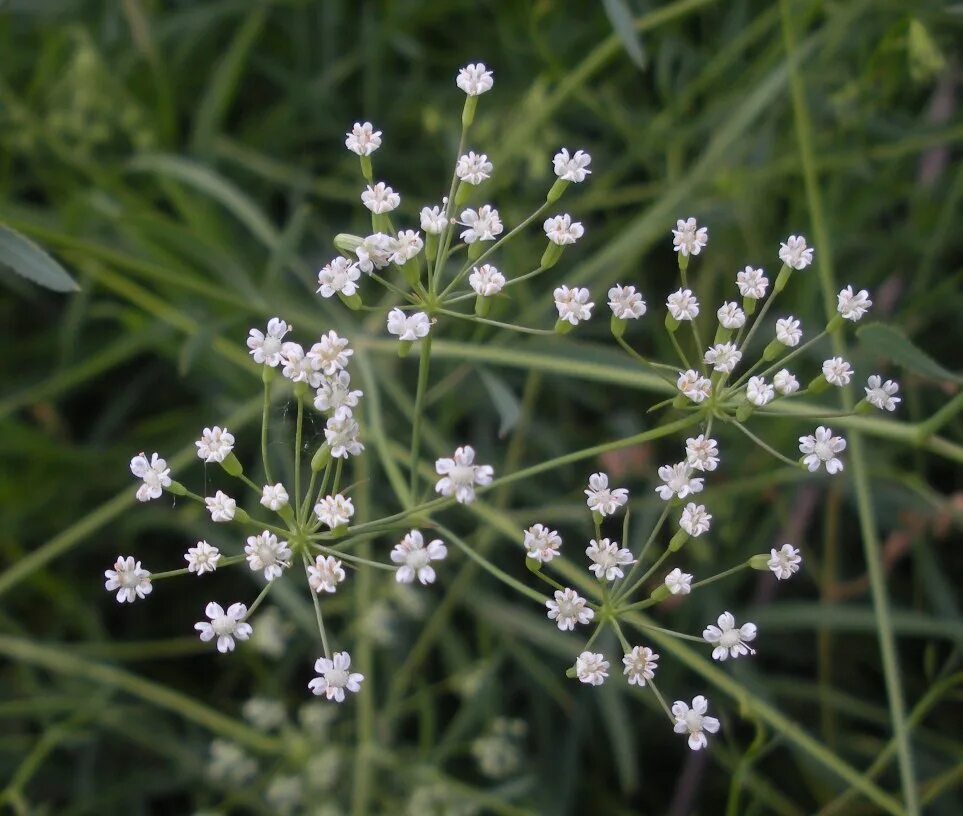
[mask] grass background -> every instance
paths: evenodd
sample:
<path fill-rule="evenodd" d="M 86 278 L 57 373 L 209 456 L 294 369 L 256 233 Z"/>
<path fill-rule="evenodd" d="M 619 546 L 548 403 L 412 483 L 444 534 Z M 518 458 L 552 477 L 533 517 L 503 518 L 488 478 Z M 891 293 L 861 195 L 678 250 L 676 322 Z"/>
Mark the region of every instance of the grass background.
<path fill-rule="evenodd" d="M 199 428 L 231 417 L 243 461 L 255 462 L 259 391 L 242 343 L 249 327 L 283 314 L 304 338 L 332 326 L 352 338 L 366 398 L 385 433 L 362 476 L 372 516 L 396 510 L 382 468 L 406 452 L 416 361 L 399 361 L 378 317 L 366 321 L 313 295 L 315 271 L 332 256 L 335 233 L 366 231 L 356 160 L 342 148 L 344 129 L 367 117 L 385 132 L 375 171 L 402 193 L 406 217 L 444 194 L 458 136 L 457 66 L 480 59 L 496 71 L 495 90 L 482 98 L 471 143 L 496 163 L 485 192 L 510 226 L 531 211 L 551 181 L 550 157 L 562 144 L 591 151 L 593 175 L 563 202 L 587 227 L 585 240 L 495 316 L 548 328 L 553 320 L 549 287 L 558 283 L 589 285 L 599 308 L 612 281 L 636 283 L 654 309 L 676 285 L 669 231 L 676 217 L 694 215 L 710 226 L 711 244 L 691 274 L 703 302 L 720 301 L 745 263 L 774 265 L 779 239 L 803 231 L 817 247 L 817 270 L 796 276 L 781 308 L 817 327 L 832 280 L 873 292 L 873 319 L 901 326 L 907 338 L 847 340 L 856 372 L 882 371 L 901 380 L 905 396 L 895 423 L 864 422 L 845 479 L 812 479 L 748 449 L 710 484 L 713 540 L 684 553 L 691 572 L 708 573 L 789 539 L 804 547 L 806 570 L 776 595 L 766 575 L 717 584 L 659 616 L 675 629 L 698 631 L 724 607 L 760 624 L 760 655 L 716 673 L 700 652 L 663 653 L 660 687 L 673 699 L 706 692 L 724 721 L 710 752 L 691 756 L 646 695 L 576 687 L 562 675 L 576 648 L 533 608 L 454 556 L 416 608 L 378 574 L 329 602 L 337 638 L 364 662 L 370 682 L 323 735 L 340 762 L 340 777 L 310 799 L 354 814 L 404 812 L 417 788 L 442 783 L 448 800 L 437 812 L 682 814 L 819 812 L 856 783 L 837 772 L 881 766 L 836 813 L 914 812 L 953 814 L 961 811 L 959 546 L 961 438 L 959 376 L 961 243 L 959 8 L 936 2 L 536 2 L 233 0 L 198 2 L 11 0 L 0 4 L 0 219 L 48 248 L 81 283 L 78 294 L 54 295 L 2 270 L 3 351 L 0 420 L 0 769 L 5 807 L 16 813 L 187 813 L 204 806 L 235 813 L 272 813 L 263 796 L 274 777 L 304 770 L 289 749 L 302 732 L 267 737 L 244 723 L 240 706 L 253 694 L 281 698 L 295 721 L 317 646 L 307 598 L 292 588 L 273 597 L 292 631 L 278 660 L 248 649 L 218 661 L 190 633 L 210 592 L 254 597 L 256 585 L 243 573 L 218 574 L 204 590 L 187 580 L 158 585 L 149 602 L 119 610 L 99 578 L 118 553 L 136 552 L 154 570 L 173 568 L 199 536 L 230 550 L 196 508 L 166 501 L 135 509 L 127 462 L 140 449 L 165 453 L 191 488 L 221 484 L 190 459 Z M 446 326 L 436 345 L 424 450 L 428 458 L 470 439 L 500 473 L 646 429 L 658 389 L 615 349 L 601 318 L 561 341 L 528 340 Z M 509 572 L 525 580 L 515 531 L 541 519 L 571 538 L 589 537 L 580 492 L 587 473 L 602 465 L 632 489 L 638 536 L 659 512 L 650 489 L 656 466 L 675 457 L 676 439 L 561 468 L 444 519 Z M 883 635 L 895 635 L 917 793 L 907 798 L 891 741 L 894 711 L 883 680 L 876 601 L 884 590 L 893 609 Z M 495 783 L 480 774 L 468 747 L 501 714 L 528 721 L 519 772 Z M 201 773 L 212 734 L 239 740 L 262 759 L 256 783 L 225 793 Z M 538 232 L 504 252 L 502 269 L 529 270 L 543 248 Z M 663 360 L 671 353 L 657 319 L 632 330 L 633 343 Z M 782 420 L 762 427 L 768 441 L 788 453 L 808 424 Z M 280 463 L 285 430 L 277 421 L 273 440 Z"/>

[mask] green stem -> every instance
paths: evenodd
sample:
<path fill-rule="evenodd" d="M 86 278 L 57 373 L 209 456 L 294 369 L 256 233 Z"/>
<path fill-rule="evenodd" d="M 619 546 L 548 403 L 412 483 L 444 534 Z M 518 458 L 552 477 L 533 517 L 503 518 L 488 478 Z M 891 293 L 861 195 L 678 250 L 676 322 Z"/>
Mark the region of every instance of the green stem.
<path fill-rule="evenodd" d="M 245 621 L 251 618 L 251 617 L 257 609 L 266 598 L 274 584 L 274 580 L 272 580 L 267 582 L 248 610 L 244 618 Z"/>
<path fill-rule="evenodd" d="M 749 568 L 748 564 L 744 562 L 715 575 L 697 582 L 690 585 L 690 590 L 705 586 Z"/>
<path fill-rule="evenodd" d="M 269 412 L 271 399 L 270 394 L 270 379 L 265 377 L 264 382 L 263 408 L 261 434 L 261 444 L 262 464 L 267 485 L 274 483 L 271 473 L 268 458 L 268 436 Z"/>
<path fill-rule="evenodd" d="M 676 380 L 667 376 L 657 369 L 665 369 L 676 372 L 676 368 L 668 365 L 653 362 L 646 359 L 632 348 L 623 337 L 617 337 L 616 339 L 619 345 L 634 359 L 644 365 L 655 369 L 653 373 L 672 387 L 676 389 Z"/>
<path fill-rule="evenodd" d="M 691 370 L 692 368 L 687 358 L 676 337 L 676 332 L 669 331 L 668 333 L 672 344 L 686 370 Z"/>
<path fill-rule="evenodd" d="M 627 598 L 648 580 L 664 562 L 672 552 L 668 547 L 665 551 L 651 566 L 630 588 L 621 593 L 620 598 Z"/>
<path fill-rule="evenodd" d="M 412 502 L 416 501 L 418 475 L 418 464 L 420 451 L 421 431 L 421 425 L 430 364 L 432 337 L 430 333 L 421 342 L 418 376 L 412 427 L 412 433 L 410 451 L 409 497 Z"/>
<path fill-rule="evenodd" d="M 525 596 L 543 605 L 547 599 L 544 595 L 531 588 L 504 572 L 478 553 L 450 530 L 436 523 L 435 527 L 449 540 L 453 543 L 464 553 L 495 578 Z"/>
<path fill-rule="evenodd" d="M 310 566 L 310 561 L 306 551 L 302 550 L 302 559 L 304 563 L 305 573 L 308 584 L 309 594 L 311 595 L 322 644 L 322 648 L 325 658 L 331 659 L 331 654 L 327 638 L 318 595 L 310 586 L 310 575 L 308 572 L 308 566 Z"/>
<path fill-rule="evenodd" d="M 453 169 L 451 182 L 445 211 L 446 225 L 440 241 L 439 250 L 435 260 L 434 269 L 428 268 L 428 290 L 433 293 L 437 292 L 441 274 L 444 264 L 447 259 L 448 252 L 456 225 L 451 223 L 455 207 L 455 194 L 458 184 L 457 170 Z M 463 155 L 467 136 L 467 128 L 463 122 L 456 156 L 456 169 L 458 159 Z"/>
<path fill-rule="evenodd" d="M 670 709 L 653 680 L 648 680 L 647 684 L 651 689 L 659 704 L 662 709 L 666 714 L 671 724 L 674 726 L 675 722 L 675 718 L 672 714 Z"/>
<path fill-rule="evenodd" d="M 782 462 L 792 467 L 797 469 L 801 467 L 800 463 L 792 460 L 777 451 L 750 431 L 740 422 L 733 420 L 732 424 L 755 443 L 758 446 Z"/>
<path fill-rule="evenodd" d="M 301 460 L 303 429 L 303 414 L 304 404 L 303 395 L 297 394 L 297 420 L 295 438 L 294 465 L 294 494 L 292 504 L 294 510 L 297 511 L 302 500 L 301 491 Z"/>
<path fill-rule="evenodd" d="M 828 334 L 824 330 L 776 361 L 762 372 L 759 376 L 765 377 L 779 369 L 784 368 L 786 364 L 823 338 Z M 736 389 L 747 379 L 751 372 L 751 370 L 744 373 L 730 388 Z"/>
<path fill-rule="evenodd" d="M 644 545 L 641 549 L 638 556 L 629 573 L 622 584 L 616 584 L 613 588 L 613 600 L 617 600 L 625 594 L 619 592 L 620 586 L 624 587 L 631 581 L 635 574 L 641 567 L 642 561 L 651 545 L 654 541 L 665 522 L 671 509 L 671 504 L 666 502 L 663 510 Z M 623 546 L 626 546 L 625 536 L 623 534 Z"/>
<path fill-rule="evenodd" d="M 437 311 L 442 314 L 455 318 L 479 324 L 483 324 L 527 334 L 540 335 L 555 335 L 554 330 L 538 329 L 520 326 L 515 324 L 506 323 L 478 316 L 461 313 L 443 308 L 439 308 Z"/>

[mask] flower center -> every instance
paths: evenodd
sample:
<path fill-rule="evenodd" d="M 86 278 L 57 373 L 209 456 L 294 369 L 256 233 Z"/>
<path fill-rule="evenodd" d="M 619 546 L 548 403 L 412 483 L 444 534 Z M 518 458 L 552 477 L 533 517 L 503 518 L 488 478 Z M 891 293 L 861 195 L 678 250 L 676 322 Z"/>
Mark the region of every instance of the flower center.
<path fill-rule="evenodd" d="M 417 570 L 427 566 L 430 560 L 427 551 L 423 549 L 419 549 L 413 550 L 408 554 L 406 561 L 408 566 Z"/>
<path fill-rule="evenodd" d="M 262 345 L 262 352 L 267 356 L 272 356 L 280 352 L 281 348 L 281 341 L 275 337 L 267 336 Z"/>
<path fill-rule="evenodd" d="M 730 648 L 740 642 L 740 636 L 738 631 L 734 629 L 731 629 L 724 632 L 721 636 L 719 642 L 724 648 Z"/>
<path fill-rule="evenodd" d="M 819 459 L 823 461 L 827 461 L 833 457 L 833 452 L 829 441 L 818 441 L 814 447 L 814 452 Z"/>
<path fill-rule="evenodd" d="M 325 679 L 329 687 L 342 687 L 346 686 L 348 678 L 348 673 L 342 669 L 333 668 L 325 673 Z"/>
<path fill-rule="evenodd" d="M 690 709 L 686 715 L 684 720 L 688 730 L 692 733 L 696 733 L 702 731 L 703 717 L 697 711 Z"/>
<path fill-rule="evenodd" d="M 450 470 L 449 476 L 452 481 L 458 484 L 467 485 L 471 485 L 474 480 L 474 466 L 470 465 L 457 465 Z"/>
<path fill-rule="evenodd" d="M 233 634 L 235 630 L 235 621 L 227 615 L 216 617 L 212 622 L 212 627 L 218 636 L 223 636 Z"/>

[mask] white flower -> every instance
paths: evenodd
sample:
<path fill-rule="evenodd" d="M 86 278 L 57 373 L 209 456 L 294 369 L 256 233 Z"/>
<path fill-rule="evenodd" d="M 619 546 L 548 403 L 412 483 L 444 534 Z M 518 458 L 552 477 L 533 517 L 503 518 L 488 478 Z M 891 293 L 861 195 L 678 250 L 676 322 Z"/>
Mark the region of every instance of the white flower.
<path fill-rule="evenodd" d="M 130 464 L 130 470 L 135 477 L 142 479 L 143 483 L 138 488 L 136 492 L 137 500 L 143 502 L 158 498 L 162 495 L 163 489 L 171 485 L 170 471 L 165 460 L 154 451 L 149 461 L 143 453 L 132 458 Z"/>
<path fill-rule="evenodd" d="M 198 458 L 208 463 L 216 462 L 220 464 L 231 453 L 236 439 L 226 428 L 222 429 L 218 425 L 211 428 L 204 427 L 200 440 L 195 442 Z"/>
<path fill-rule="evenodd" d="M 391 251 L 391 261 L 399 266 L 414 258 L 420 253 L 423 248 L 424 244 L 418 232 L 413 230 L 402 230 L 391 241 L 390 247 Z"/>
<path fill-rule="evenodd" d="M 401 583 L 411 583 L 417 578 L 424 585 L 434 583 L 436 576 L 435 571 L 430 562 L 444 560 L 447 554 L 447 549 L 442 541 L 438 539 L 432 540 L 426 547 L 422 533 L 417 530 L 411 530 L 393 549 L 390 555 L 392 562 L 400 565 L 396 573 L 396 582 Z"/>
<path fill-rule="evenodd" d="M 248 639 L 253 632 L 251 625 L 243 621 L 247 614 L 247 606 L 241 603 L 234 603 L 225 611 L 218 603 L 212 602 L 205 607 L 205 614 L 211 622 L 197 622 L 194 627 L 200 634 L 200 639 L 205 642 L 209 641 L 217 637 L 217 648 L 219 652 L 225 653 L 235 650 L 235 639 L 243 641 Z"/>
<path fill-rule="evenodd" d="M 697 537 L 710 529 L 710 524 L 712 517 L 707 511 L 705 505 L 700 505 L 690 502 L 684 508 L 679 524 L 684 531 L 693 537 Z"/>
<path fill-rule="evenodd" d="M 822 367 L 823 374 L 828 382 L 835 386 L 842 387 L 848 385 L 852 377 L 852 370 L 850 364 L 841 357 L 834 357 L 823 362 Z"/>
<path fill-rule="evenodd" d="M 690 574 L 682 572 L 680 568 L 675 568 L 668 574 L 664 580 L 664 584 L 672 595 L 688 595 L 691 591 L 691 584 L 693 576 Z"/>
<path fill-rule="evenodd" d="M 793 395 L 799 388 L 799 384 L 797 378 L 786 369 L 782 369 L 774 375 L 773 383 L 776 391 L 785 396 Z"/>
<path fill-rule="evenodd" d="M 677 386 L 680 392 L 693 402 L 700 403 L 707 399 L 711 394 L 711 380 L 702 376 L 696 371 L 691 369 L 681 373 L 677 381 Z"/>
<path fill-rule="evenodd" d="M 236 501 L 222 491 L 218 490 L 214 497 L 205 497 L 206 508 L 211 514 L 212 521 L 217 522 L 230 522 L 234 518 L 236 511 Z"/>
<path fill-rule="evenodd" d="M 658 470 L 658 474 L 664 483 L 655 489 L 662 500 L 668 501 L 677 496 L 681 499 L 702 491 L 703 487 L 703 478 L 692 478 L 692 470 L 685 461 L 674 465 L 661 466 Z"/>
<path fill-rule="evenodd" d="M 493 86 L 493 76 L 492 71 L 486 70 L 486 66 L 482 63 L 469 64 L 459 70 L 456 80 L 457 86 L 469 96 L 478 96 L 490 90 Z"/>
<path fill-rule="evenodd" d="M 755 639 L 757 633 L 756 626 L 751 623 L 747 623 L 740 627 L 736 627 L 735 619 L 731 613 L 725 612 L 718 617 L 718 625 L 708 625 L 703 632 L 703 639 L 710 644 L 715 644 L 712 654 L 712 658 L 718 661 L 724 661 L 730 657 L 734 659 L 742 655 L 755 654 L 755 650 L 745 644 Z"/>
<path fill-rule="evenodd" d="M 717 311 L 717 316 L 720 323 L 724 328 L 731 330 L 740 328 L 745 324 L 746 316 L 743 310 L 734 302 L 725 302 L 721 308 Z"/>
<path fill-rule="evenodd" d="M 698 300 L 690 289 L 681 289 L 669 295 L 666 302 L 667 307 L 672 317 L 677 320 L 693 320 L 699 313 L 700 309 Z"/>
<path fill-rule="evenodd" d="M 342 406 L 327 420 L 325 430 L 325 437 L 334 458 L 345 458 L 358 455 L 364 450 L 364 445 L 359 441 L 358 436 L 360 429 L 358 424 L 354 419 L 350 408 Z"/>
<path fill-rule="evenodd" d="M 596 686 L 601 685 L 608 676 L 609 663 L 601 653 L 593 653 L 589 651 L 584 651 L 577 657 L 575 666 L 576 674 L 580 682 Z"/>
<path fill-rule="evenodd" d="M 320 594 L 321 592 L 334 593 L 338 584 L 345 580 L 346 575 L 341 561 L 332 556 L 317 555 L 314 564 L 307 567 L 309 587 L 316 593 Z"/>
<path fill-rule="evenodd" d="M 705 352 L 704 359 L 706 364 L 712 366 L 716 372 L 731 373 L 742 358 L 742 353 L 734 343 L 729 342 L 714 345 Z"/>
<path fill-rule="evenodd" d="M 677 219 L 677 228 L 672 230 L 673 238 L 673 244 L 675 251 L 686 257 L 690 255 L 698 255 L 708 242 L 708 233 L 707 228 L 698 226 L 695 218 L 688 218 L 687 220 Z"/>
<path fill-rule="evenodd" d="M 242 785 L 257 773 L 257 764 L 236 744 L 219 739 L 214 739 L 211 744 L 210 749 L 211 757 L 207 772 L 213 779 L 236 785 Z"/>
<path fill-rule="evenodd" d="M 577 150 L 571 157 L 567 148 L 562 148 L 553 158 L 553 166 L 556 176 L 565 181 L 581 184 L 592 171 L 587 169 L 591 161 L 591 156 L 582 150 Z"/>
<path fill-rule="evenodd" d="M 659 654 L 653 652 L 649 647 L 635 646 L 630 652 L 625 654 L 622 660 L 624 667 L 623 673 L 628 679 L 629 684 L 644 687 L 647 681 L 652 680 L 658 667 Z"/>
<path fill-rule="evenodd" d="M 805 268 L 813 262 L 813 248 L 807 248 L 806 239 L 802 236 L 790 235 L 786 242 L 780 244 L 779 258 L 788 266 L 794 269 L 800 270 Z"/>
<path fill-rule="evenodd" d="M 360 277 L 360 272 L 357 264 L 344 257 L 339 256 L 321 269 L 318 274 L 318 292 L 325 298 L 329 298 L 340 292 L 349 298 L 356 294 L 358 287 L 356 283 Z"/>
<path fill-rule="evenodd" d="M 612 542 L 607 538 L 602 538 L 597 541 L 593 539 L 585 550 L 586 554 L 593 563 L 589 568 L 599 580 L 613 581 L 624 577 L 622 566 L 634 563 L 634 559 L 631 552 L 626 548 L 619 548 L 618 542 Z"/>
<path fill-rule="evenodd" d="M 567 588 L 563 590 L 556 590 L 554 594 L 554 600 L 549 600 L 545 602 L 548 609 L 547 617 L 551 620 L 555 620 L 559 629 L 563 631 L 568 630 L 574 630 L 575 624 L 586 624 L 593 620 L 595 614 L 593 610 L 586 605 L 586 600 L 578 595 L 573 589 Z"/>
<path fill-rule="evenodd" d="M 592 512 L 597 512 L 604 517 L 614 514 L 628 501 L 629 491 L 624 488 L 610 488 L 607 474 L 600 472 L 590 475 L 587 489 L 583 491 L 587 498 L 587 505 Z"/>
<path fill-rule="evenodd" d="M 455 173 L 460 180 L 471 185 L 478 185 L 489 178 L 493 170 L 493 166 L 486 154 L 475 154 L 473 150 L 468 152 L 470 153 L 460 156 L 456 163 Z"/>
<path fill-rule="evenodd" d="M 786 580 L 799 570 L 802 559 L 798 549 L 787 543 L 782 546 L 779 550 L 771 549 L 771 556 L 767 564 L 768 568 L 771 570 L 778 580 Z"/>
<path fill-rule="evenodd" d="M 369 184 L 361 195 L 362 202 L 370 211 L 376 214 L 390 213 L 400 205 L 401 197 L 390 187 L 383 182 L 379 182 L 373 186 Z"/>
<path fill-rule="evenodd" d="M 580 321 L 589 319 L 594 306 L 594 302 L 589 302 L 590 293 L 588 289 L 577 287 L 571 289 L 563 284 L 554 290 L 553 296 L 560 320 L 566 321 L 573 325 L 577 325 Z"/>
<path fill-rule="evenodd" d="M 527 551 L 527 557 L 541 563 L 548 563 L 560 554 L 560 548 L 562 544 L 562 540 L 558 532 L 538 523 L 524 531 L 524 539 L 523 544 Z"/>
<path fill-rule="evenodd" d="M 760 269 L 755 269 L 750 266 L 746 266 L 744 270 L 737 272 L 737 285 L 742 296 L 749 299 L 760 299 L 765 296 L 769 281 L 764 274 L 764 270 Z"/>
<path fill-rule="evenodd" d="M 282 483 L 278 483 L 274 485 L 264 485 L 262 488 L 262 496 L 260 500 L 261 505 L 266 507 L 276 512 L 289 503 L 289 497 L 287 492 Z"/>
<path fill-rule="evenodd" d="M 447 197 L 445 197 L 441 206 L 427 207 L 423 207 L 420 212 L 420 224 L 422 229 L 429 234 L 439 234 L 443 232 L 448 223 L 446 216 Z"/>
<path fill-rule="evenodd" d="M 250 329 L 247 344 L 254 362 L 272 367 L 277 367 L 281 360 L 281 350 L 283 338 L 290 329 L 286 322 L 274 316 L 268 321 L 266 334 L 257 329 Z"/>
<path fill-rule="evenodd" d="M 320 675 L 308 683 L 309 689 L 317 696 L 324 694 L 328 700 L 334 700 L 339 703 L 343 702 L 345 698 L 345 689 L 353 693 L 357 693 L 364 678 L 363 674 L 350 672 L 351 657 L 347 651 L 333 653 L 332 660 L 322 657 L 317 660 L 314 667 L 315 672 Z"/>
<path fill-rule="evenodd" d="M 892 412 L 896 410 L 897 404 L 902 401 L 897 395 L 899 387 L 897 382 L 890 380 L 883 381 L 879 375 L 871 375 L 867 381 L 867 387 L 864 388 L 867 402 L 881 410 Z"/>
<path fill-rule="evenodd" d="M 343 406 L 355 408 L 363 394 L 362 390 L 350 390 L 350 375 L 346 370 L 342 370 L 329 377 L 324 378 L 317 390 L 314 405 L 317 410 L 325 412 L 334 411 Z"/>
<path fill-rule="evenodd" d="M 315 369 L 312 360 L 306 356 L 304 350 L 299 344 L 292 342 L 285 342 L 282 346 L 282 360 L 283 364 L 282 375 L 294 382 L 306 382 L 312 387 L 319 387 L 323 377 L 321 373 Z"/>
<path fill-rule="evenodd" d="M 841 437 L 834 437 L 830 428 L 819 426 L 813 435 L 804 436 L 799 438 L 799 450 L 804 455 L 803 462 L 811 473 L 818 470 L 820 465 L 824 464 L 828 473 L 833 474 L 840 472 L 844 467 L 842 461 L 835 455 L 846 449 L 846 440 Z"/>
<path fill-rule="evenodd" d="M 473 267 L 473 271 L 469 277 L 469 283 L 478 296 L 489 297 L 499 293 L 506 284 L 506 279 L 495 267 L 489 264 L 485 264 L 480 267 Z"/>
<path fill-rule="evenodd" d="M 373 125 L 369 122 L 359 123 L 355 122 L 352 128 L 352 132 L 346 133 L 345 147 L 359 156 L 369 156 L 381 146 L 381 131 L 375 131 Z"/>
<path fill-rule="evenodd" d="M 413 342 L 426 336 L 430 332 L 431 322 L 427 314 L 423 312 L 415 312 L 409 315 L 399 308 L 394 308 L 388 313 L 387 328 L 389 333 L 398 337 L 399 341 Z"/>
<path fill-rule="evenodd" d="M 641 293 L 637 292 L 634 286 L 629 285 L 624 287 L 617 284 L 608 290 L 609 305 L 615 317 L 622 320 L 637 319 L 641 317 L 646 313 L 647 307 Z"/>
<path fill-rule="evenodd" d="M 503 228 L 498 211 L 489 205 L 484 205 L 477 210 L 471 208 L 464 210 L 461 214 L 459 223 L 467 228 L 459 235 L 468 245 L 478 241 L 493 241 L 497 235 L 502 234 Z"/>
<path fill-rule="evenodd" d="M 110 592 L 117 591 L 116 600 L 120 603 L 132 603 L 138 598 L 142 599 L 152 592 L 151 573 L 147 570 L 142 568 L 140 561 L 136 561 L 132 556 L 119 556 L 114 565 L 114 569 L 105 570 L 105 589 Z"/>
<path fill-rule="evenodd" d="M 708 438 L 701 433 L 698 437 L 686 439 L 686 460 L 688 465 L 699 471 L 714 471 L 717 467 L 720 460 L 716 439 Z"/>
<path fill-rule="evenodd" d="M 330 529 L 334 529 L 348 524 L 355 513 L 352 500 L 340 494 L 322 497 L 314 507 L 314 512 L 318 519 Z"/>
<path fill-rule="evenodd" d="M 435 491 L 446 497 L 455 496 L 457 503 L 470 504 L 475 498 L 475 485 L 484 486 L 491 483 L 494 471 L 490 465 L 474 465 L 475 450 L 467 445 L 456 449 L 452 458 L 440 458 L 435 462 L 436 473 L 443 477 L 436 482 Z"/>
<path fill-rule="evenodd" d="M 855 322 L 859 320 L 868 312 L 872 302 L 869 298 L 869 294 L 866 289 L 854 294 L 853 287 L 848 285 L 838 293 L 838 301 L 837 310 L 840 315 L 845 319 Z"/>
<path fill-rule="evenodd" d="M 374 269 L 380 269 L 386 267 L 391 261 L 391 256 L 393 252 L 391 236 L 379 232 L 365 237 L 354 251 L 358 259 L 357 264 L 360 270 L 366 273 L 372 273 Z"/>
<path fill-rule="evenodd" d="M 263 570 L 264 580 L 270 581 L 280 577 L 284 568 L 289 567 L 292 554 L 287 541 L 280 541 L 275 534 L 266 530 L 257 536 L 248 536 L 245 548 L 248 563 L 252 571 Z"/>
<path fill-rule="evenodd" d="M 349 363 L 349 357 L 353 355 L 353 351 L 349 346 L 349 341 L 345 338 L 340 337 L 334 330 L 321 335 L 319 342 L 312 345 L 306 355 L 315 370 L 321 371 L 327 376 L 332 376 L 338 371 L 344 369 Z"/>
<path fill-rule="evenodd" d="M 188 571 L 199 576 L 207 572 L 212 572 L 216 570 L 221 554 L 218 548 L 211 545 L 207 542 L 201 539 L 195 547 L 190 547 L 184 557 L 188 564 Z"/>
<path fill-rule="evenodd" d="M 774 399 L 775 395 L 774 388 L 772 384 L 766 382 L 764 378 L 760 376 L 754 376 L 749 379 L 746 388 L 746 395 L 748 400 L 755 405 L 760 407 L 764 406 Z"/>
<path fill-rule="evenodd" d="M 799 344 L 803 334 L 800 325 L 800 321 L 791 316 L 785 318 L 781 318 L 776 321 L 776 326 L 775 335 L 778 342 L 788 347 L 794 347 Z"/>
<path fill-rule="evenodd" d="M 675 719 L 674 732 L 681 734 L 688 733 L 688 746 L 695 751 L 707 747 L 708 743 L 705 733 L 714 734 L 719 731 L 720 723 L 717 718 L 707 716 L 708 702 L 704 696 L 700 695 L 693 698 L 691 708 L 683 701 L 675 701 L 671 710 Z"/>
<path fill-rule="evenodd" d="M 559 246 L 573 244 L 584 235 L 584 228 L 580 222 L 572 222 L 569 214 L 562 214 L 545 220 L 543 227 L 547 238 L 553 243 Z"/>

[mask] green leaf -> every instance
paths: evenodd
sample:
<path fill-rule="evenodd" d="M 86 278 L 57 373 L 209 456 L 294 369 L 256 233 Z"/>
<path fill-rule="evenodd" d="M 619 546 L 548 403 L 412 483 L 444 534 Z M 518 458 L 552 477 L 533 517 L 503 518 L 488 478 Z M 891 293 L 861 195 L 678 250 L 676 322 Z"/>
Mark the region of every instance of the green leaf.
<path fill-rule="evenodd" d="M 37 245 L 23 235 L 0 223 L 0 265 L 8 267 L 16 273 L 38 285 L 57 292 L 67 292 L 78 291 L 80 287 L 61 265 Z"/>
<path fill-rule="evenodd" d="M 646 55 L 640 38 L 635 29 L 633 16 L 626 0 L 603 0 L 603 6 L 613 28 L 628 56 L 639 69 L 646 70 Z"/>
<path fill-rule="evenodd" d="M 868 352 L 882 356 L 896 363 L 913 373 L 934 379 L 947 380 L 957 383 L 963 382 L 963 377 L 948 370 L 913 343 L 901 330 L 889 325 L 878 323 L 873 323 L 864 326 L 857 330 L 857 336 L 861 344 Z"/>
<path fill-rule="evenodd" d="M 279 240 L 279 232 L 260 208 L 247 195 L 231 182 L 209 168 L 194 161 L 171 155 L 159 154 L 146 154 L 135 157 L 127 167 L 136 172 L 148 172 L 177 180 L 211 197 L 220 203 L 251 231 L 253 235 L 270 249 L 274 249 Z"/>
<path fill-rule="evenodd" d="M 521 412 L 520 402 L 504 380 L 485 368 L 480 368 L 479 372 L 481 380 L 491 399 L 500 417 L 500 424 L 498 434 L 500 438 L 504 438 L 516 425 L 519 420 Z"/>

